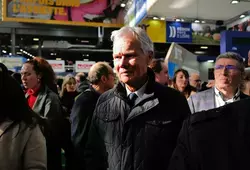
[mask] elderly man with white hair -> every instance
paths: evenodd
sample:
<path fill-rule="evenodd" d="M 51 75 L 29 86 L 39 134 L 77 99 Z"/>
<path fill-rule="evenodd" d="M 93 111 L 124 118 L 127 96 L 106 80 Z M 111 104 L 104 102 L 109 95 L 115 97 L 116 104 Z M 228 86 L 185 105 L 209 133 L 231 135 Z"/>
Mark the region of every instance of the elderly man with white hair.
<path fill-rule="evenodd" d="M 89 139 L 85 152 L 85 157 L 86 169 L 91 170 L 109 169 L 110 170 L 144 170 L 167 169 L 169 160 L 175 147 L 178 134 L 182 126 L 183 121 L 190 113 L 190 111 L 185 97 L 175 90 L 155 82 L 154 72 L 148 66 L 152 59 L 154 54 L 154 50 L 153 43 L 147 35 L 145 31 L 137 27 L 124 27 L 119 30 L 113 32 L 111 38 L 113 42 L 113 57 L 115 70 L 119 79 L 118 85 L 114 88 L 101 95 L 97 103 L 90 128 Z"/>

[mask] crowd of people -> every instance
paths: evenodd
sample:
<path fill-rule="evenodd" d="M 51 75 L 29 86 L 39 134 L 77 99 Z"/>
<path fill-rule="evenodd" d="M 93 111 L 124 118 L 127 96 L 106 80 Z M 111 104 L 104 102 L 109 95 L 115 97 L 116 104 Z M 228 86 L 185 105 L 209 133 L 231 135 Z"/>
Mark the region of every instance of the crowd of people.
<path fill-rule="evenodd" d="M 23 170 L 29 169 L 44 170 L 62 170 L 62 149 L 65 155 L 65 170 L 153 170 L 157 169 L 172 170 L 197 170 L 246 169 L 250 154 L 248 143 L 250 134 L 249 124 L 250 118 L 247 114 L 250 110 L 249 101 L 249 77 L 245 69 L 243 58 L 236 53 L 228 52 L 217 57 L 214 69 L 214 80 L 203 87 L 199 74 L 195 73 L 189 74 L 187 70 L 181 68 L 175 71 L 173 79 L 169 78 L 167 65 L 162 59 L 154 59 L 154 45 L 144 30 L 138 27 L 126 27 L 112 32 L 114 68 L 105 62 L 98 62 L 91 67 L 88 73 L 79 73 L 75 75 L 66 75 L 62 80 L 57 78 L 52 68 L 45 59 L 36 57 L 24 63 L 20 73 L 10 74 L 5 66 L 0 63 L 0 90 L 1 94 L 0 135 L 0 169 Z"/>

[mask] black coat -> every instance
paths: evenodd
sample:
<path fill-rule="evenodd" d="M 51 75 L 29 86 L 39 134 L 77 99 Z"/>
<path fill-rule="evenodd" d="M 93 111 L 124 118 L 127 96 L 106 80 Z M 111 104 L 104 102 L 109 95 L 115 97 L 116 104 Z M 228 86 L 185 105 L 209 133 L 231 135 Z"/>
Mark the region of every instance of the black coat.
<path fill-rule="evenodd" d="M 250 113 L 250 99 L 245 99 L 211 110 L 196 113 L 187 119 L 184 124 L 179 136 L 177 148 L 175 150 L 171 160 L 169 170 L 243 170 L 250 169 Z"/>
<path fill-rule="evenodd" d="M 87 147 L 85 151 L 85 157 L 87 170 L 98 170 L 102 169 L 117 170 L 160 170 L 167 169 L 169 160 L 176 145 L 176 140 L 184 119 L 190 114 L 190 111 L 185 97 L 175 90 L 161 85 L 154 81 L 154 74 L 150 69 L 148 72 L 149 78 L 145 93 L 141 99 L 135 103 L 134 107 L 130 106 L 128 101 L 124 84 L 119 83 L 117 87 L 105 93 L 100 97 L 95 110 L 89 136 Z"/>
<path fill-rule="evenodd" d="M 72 123 L 71 124 L 71 139 L 73 144 L 74 150 L 73 162 L 74 170 L 80 170 L 84 168 L 84 156 L 83 158 L 84 153 L 84 149 L 87 142 L 89 130 L 93 114 L 95 106 L 100 95 L 101 94 L 97 93 L 90 85 L 90 88 L 81 93 L 79 96 L 77 96 L 74 104 L 72 110 L 70 117 Z"/>

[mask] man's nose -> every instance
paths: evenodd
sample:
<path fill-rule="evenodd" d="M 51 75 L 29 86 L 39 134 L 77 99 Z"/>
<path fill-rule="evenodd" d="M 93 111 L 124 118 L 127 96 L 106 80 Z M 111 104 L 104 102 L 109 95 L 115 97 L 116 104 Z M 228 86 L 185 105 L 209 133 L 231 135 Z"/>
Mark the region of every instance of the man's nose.
<path fill-rule="evenodd" d="M 223 73 L 223 75 L 228 75 L 228 70 L 225 66 L 222 71 Z"/>
<path fill-rule="evenodd" d="M 124 56 L 122 56 L 120 60 L 120 66 L 122 67 L 126 67 L 128 64 L 128 58 L 127 58 Z"/>

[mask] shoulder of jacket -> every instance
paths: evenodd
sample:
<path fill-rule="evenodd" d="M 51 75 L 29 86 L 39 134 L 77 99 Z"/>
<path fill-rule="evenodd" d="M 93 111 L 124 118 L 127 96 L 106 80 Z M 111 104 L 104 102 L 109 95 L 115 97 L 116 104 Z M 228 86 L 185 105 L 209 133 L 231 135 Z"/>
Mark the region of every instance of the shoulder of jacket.
<path fill-rule="evenodd" d="M 113 89 L 111 89 L 107 91 L 100 95 L 99 100 L 98 104 L 99 102 L 99 104 L 105 102 L 110 99 L 114 97 L 115 97 L 114 91 L 116 90 Z"/>
<path fill-rule="evenodd" d="M 210 94 L 213 93 L 213 89 L 209 89 L 201 92 L 195 93 L 194 94 L 190 96 L 190 98 L 200 100 L 200 98 L 201 98 L 208 95 L 209 92 Z"/>
<path fill-rule="evenodd" d="M 221 108 L 217 108 L 204 111 L 197 112 L 191 115 L 190 116 L 190 124 L 193 125 L 195 124 L 204 122 L 213 120 L 217 118 L 222 114 L 221 109 L 222 111 L 224 107 L 219 107 Z"/>

